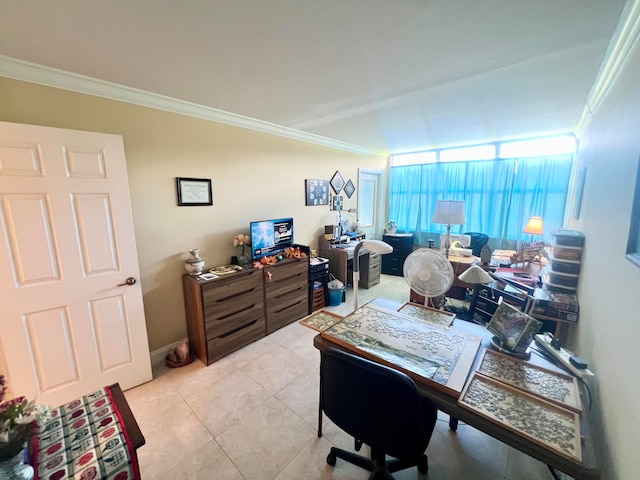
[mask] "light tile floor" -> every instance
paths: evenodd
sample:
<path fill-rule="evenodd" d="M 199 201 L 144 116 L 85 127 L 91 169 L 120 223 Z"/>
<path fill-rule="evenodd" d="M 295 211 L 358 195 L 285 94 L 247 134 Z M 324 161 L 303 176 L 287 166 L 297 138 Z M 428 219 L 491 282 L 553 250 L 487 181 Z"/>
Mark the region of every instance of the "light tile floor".
<path fill-rule="evenodd" d="M 199 361 L 178 369 L 170 369 L 162 365 L 154 368 L 154 380 L 124 393 L 146 439 L 146 444 L 138 451 L 143 480 L 196 479 L 227 480 L 277 480 L 328 479 L 345 480 L 368 479 L 369 473 L 339 459 L 335 468 L 326 465 L 326 457 L 332 445 L 352 450 L 353 440 L 325 418 L 322 439 L 316 436 L 317 419 L 319 354 L 311 342 L 316 332 L 295 322 L 235 352 L 207 367 Z M 428 475 L 421 474 L 414 468 L 393 474 L 397 480 L 420 479 L 503 479 L 515 480 L 552 479 L 545 465 L 464 424 L 455 432 L 448 429 L 448 416 L 441 414 L 427 451 L 430 466 Z M 360 305 L 376 297 L 384 297 L 400 302 L 408 301 L 408 288 L 403 278 L 381 275 L 381 283 L 369 289 L 360 289 L 357 297 Z M 351 292 L 347 290 L 346 303 L 326 310 L 345 315 L 353 309 Z"/>

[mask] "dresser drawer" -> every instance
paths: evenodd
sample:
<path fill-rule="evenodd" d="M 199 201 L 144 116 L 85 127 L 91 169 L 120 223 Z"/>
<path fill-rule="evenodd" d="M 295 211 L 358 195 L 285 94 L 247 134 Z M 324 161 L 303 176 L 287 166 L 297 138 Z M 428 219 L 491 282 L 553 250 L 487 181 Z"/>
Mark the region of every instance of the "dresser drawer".
<path fill-rule="evenodd" d="M 239 296 L 237 301 L 229 301 L 216 305 L 210 309 L 205 308 L 205 327 L 207 340 L 223 335 L 254 322 L 258 320 L 264 321 L 264 303 L 261 298 L 262 297 L 254 298 Z"/>
<path fill-rule="evenodd" d="M 404 261 L 407 257 L 398 258 L 390 257 L 389 255 L 385 255 L 382 261 L 382 273 L 387 274 L 399 276 L 403 276 L 403 267 Z"/>
<path fill-rule="evenodd" d="M 203 300 L 205 307 L 219 303 L 223 303 L 228 300 L 236 301 L 239 295 L 259 292 L 262 288 L 263 283 L 261 271 L 257 269 L 237 274 L 232 274 L 225 278 L 217 279 L 202 286 Z"/>
<path fill-rule="evenodd" d="M 280 301 L 276 303 L 268 303 L 266 316 L 268 320 L 266 334 L 270 334 L 282 327 L 291 323 L 296 320 L 300 319 L 308 314 L 308 294 L 301 296 L 284 298 Z"/>
<path fill-rule="evenodd" d="M 394 250 L 399 249 L 407 249 L 411 250 L 413 246 L 413 235 L 384 235 L 382 240 L 392 246 Z"/>
<path fill-rule="evenodd" d="M 208 353 L 207 358 L 207 364 L 210 364 L 217 360 L 251 342 L 265 336 L 265 324 L 264 317 L 262 316 L 258 320 L 232 331 L 218 337 L 210 338 L 207 342 Z"/>
<path fill-rule="evenodd" d="M 369 268 L 371 269 L 372 267 L 379 266 L 381 263 L 381 255 L 376 253 L 370 253 L 369 256 Z"/>
<path fill-rule="evenodd" d="M 381 270 L 381 266 L 382 265 L 378 264 L 377 265 L 371 266 L 370 265 L 369 274 L 370 281 L 373 280 L 379 281 L 380 277 Z"/>
<path fill-rule="evenodd" d="M 265 267 L 264 272 L 265 296 L 268 301 L 273 298 L 277 298 L 299 289 L 304 286 L 306 288 L 309 282 L 308 273 L 308 264 L 304 261 L 294 261 L 287 264 L 278 265 L 274 267 Z"/>

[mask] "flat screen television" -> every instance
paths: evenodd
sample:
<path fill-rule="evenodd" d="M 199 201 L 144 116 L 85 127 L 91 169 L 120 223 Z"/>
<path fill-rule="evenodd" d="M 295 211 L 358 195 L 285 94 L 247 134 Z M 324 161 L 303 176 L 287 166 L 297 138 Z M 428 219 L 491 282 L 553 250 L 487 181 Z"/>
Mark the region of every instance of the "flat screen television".
<path fill-rule="evenodd" d="M 293 228 L 293 218 L 282 218 L 270 220 L 256 221 L 250 223 L 250 231 L 252 255 L 252 259 L 254 260 L 271 255 L 275 255 L 294 245 Z"/>

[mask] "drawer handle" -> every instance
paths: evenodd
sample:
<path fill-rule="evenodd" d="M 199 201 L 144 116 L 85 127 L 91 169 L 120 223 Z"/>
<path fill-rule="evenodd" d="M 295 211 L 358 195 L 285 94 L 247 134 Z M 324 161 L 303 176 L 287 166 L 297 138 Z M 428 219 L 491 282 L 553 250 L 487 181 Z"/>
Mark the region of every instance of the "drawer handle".
<path fill-rule="evenodd" d="M 218 338 L 224 338 L 237 332 L 254 324 L 258 321 L 257 320 L 253 320 L 253 321 L 238 327 L 224 334 L 219 336 Z"/>
<path fill-rule="evenodd" d="M 229 313 L 229 314 L 223 316 L 219 316 L 217 320 L 224 320 L 228 318 L 236 315 L 240 313 L 252 310 L 256 305 L 255 303 L 247 307 L 239 309 Z"/>
<path fill-rule="evenodd" d="M 304 302 L 301 301 L 299 301 L 295 303 L 279 310 L 275 311 L 276 314 L 279 314 L 286 311 L 299 306 L 299 305 Z M 306 303 L 305 301 L 304 303 Z"/>
<path fill-rule="evenodd" d="M 293 295 L 297 292 L 299 292 L 303 290 L 303 288 L 301 287 L 299 287 L 294 290 L 289 291 L 279 295 L 272 297 L 278 299 L 285 297 L 289 297 Z M 305 285 L 304 289 L 306 290 L 307 286 Z"/>

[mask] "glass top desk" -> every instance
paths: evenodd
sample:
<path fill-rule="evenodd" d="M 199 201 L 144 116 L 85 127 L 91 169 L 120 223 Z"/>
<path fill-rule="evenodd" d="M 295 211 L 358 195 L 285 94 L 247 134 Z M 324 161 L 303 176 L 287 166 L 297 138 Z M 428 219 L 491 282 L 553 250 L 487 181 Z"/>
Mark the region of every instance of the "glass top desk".
<path fill-rule="evenodd" d="M 580 419 L 582 461 L 578 462 L 570 460 L 555 452 L 538 444 L 527 438 L 460 405 L 457 398 L 427 384 L 416 381 L 419 392 L 433 402 L 439 410 L 523 452 L 553 468 L 563 472 L 579 480 L 595 480 L 600 478 L 597 466 L 591 433 L 588 406 L 584 407 Z M 490 348 L 492 334 L 483 326 L 459 320 L 454 322 L 451 328 L 463 333 L 474 335 L 481 339 L 481 344 L 470 372 L 470 377 L 476 369 L 484 351 Z M 314 336 L 314 346 L 320 350 L 335 348 L 350 351 L 320 335 Z M 528 362 L 553 371 L 564 372 L 546 360 L 534 354 Z M 401 304 L 383 299 L 375 299 L 373 303 L 388 309 L 397 309 Z"/>

